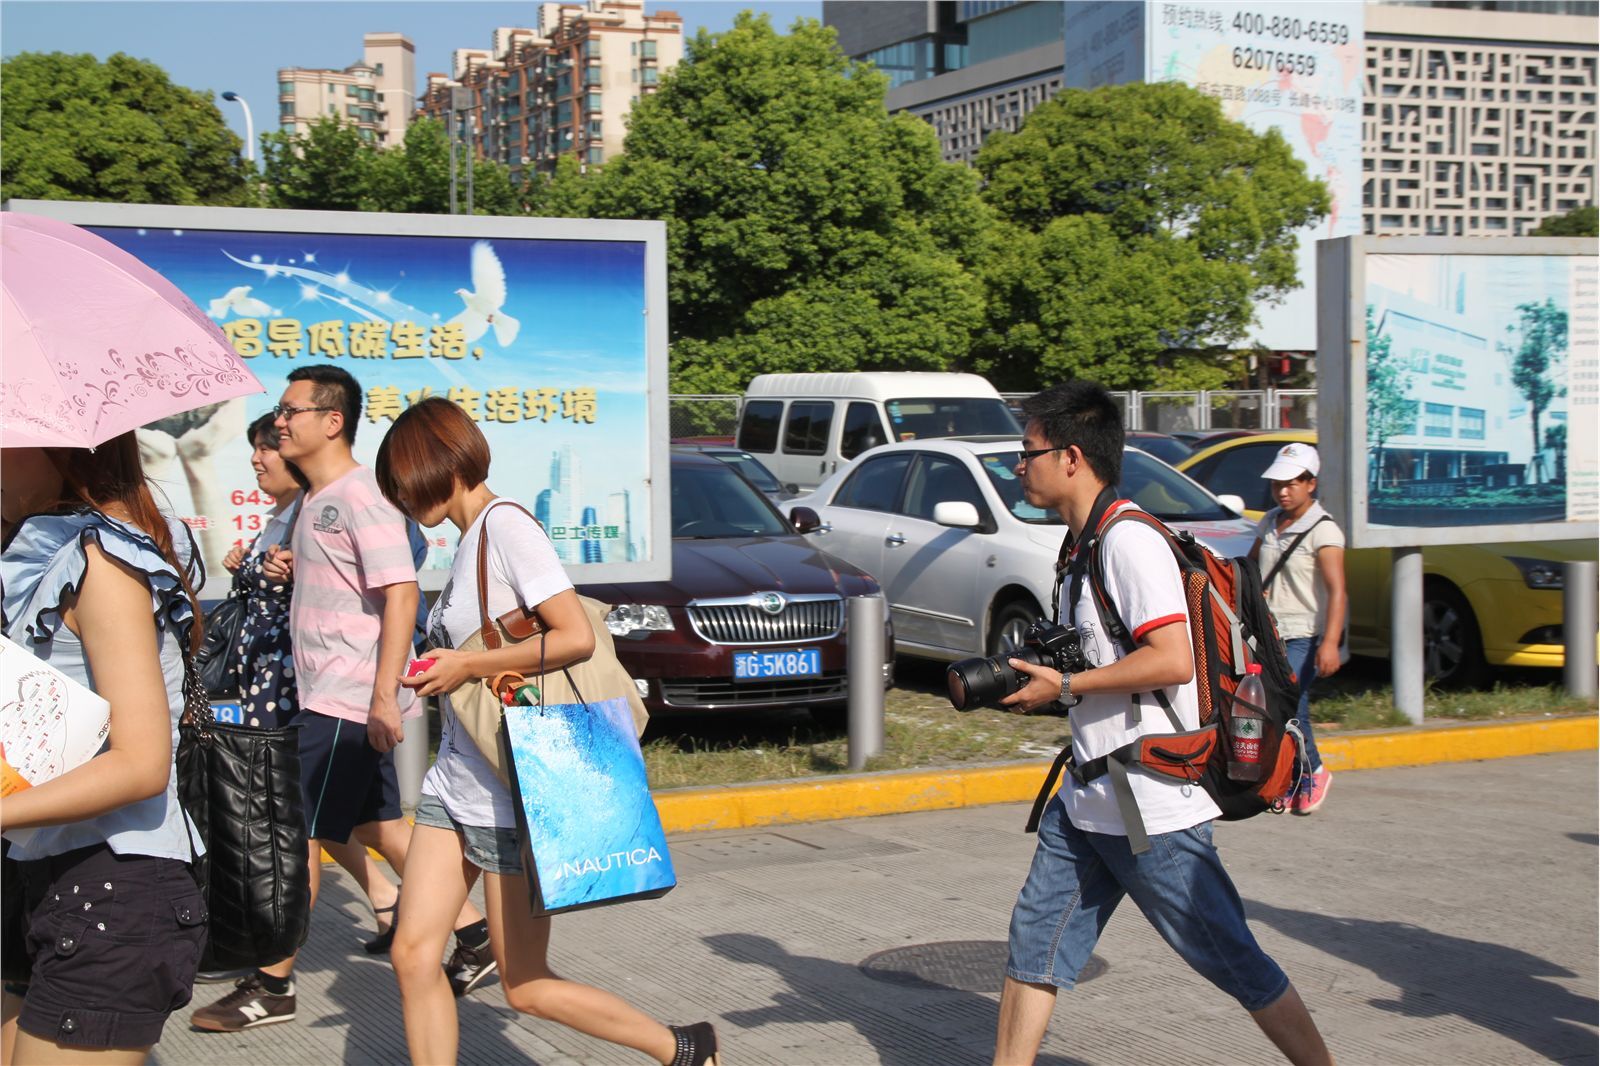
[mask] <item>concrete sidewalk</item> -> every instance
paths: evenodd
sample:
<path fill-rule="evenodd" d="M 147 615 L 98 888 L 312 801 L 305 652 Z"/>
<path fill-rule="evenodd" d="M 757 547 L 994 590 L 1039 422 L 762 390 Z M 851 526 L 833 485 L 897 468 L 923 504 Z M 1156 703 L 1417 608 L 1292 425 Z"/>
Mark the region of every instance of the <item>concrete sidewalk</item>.
<path fill-rule="evenodd" d="M 1349 1063 L 1597 1062 L 1597 771 L 1593 752 L 1337 774 L 1327 807 L 1310 819 L 1264 816 L 1215 833 L 1261 939 L 1295 980 L 1338 1057 Z M 556 920 L 553 959 L 560 973 L 607 987 L 667 1021 L 716 1019 L 729 1063 L 927 1066 L 986 1062 L 991 1049 L 1008 914 L 1034 845 L 1021 831 L 1025 807 L 1000 805 L 676 837 L 672 845 L 681 885 L 661 900 L 573 914 Z M 1182 966 L 1131 906 L 1110 922 L 1097 954 L 1106 968 L 1061 999 L 1041 1061 L 1047 1063 L 1275 1063 L 1276 1053 L 1238 1008 Z M 407 1061 L 396 988 L 389 966 L 359 950 L 372 922 L 348 878 L 331 866 L 300 972 L 297 1021 L 231 1036 L 192 1032 L 185 1011 L 174 1017 L 152 1061 L 164 1064 L 390 1063 Z M 462 1063 L 642 1063 L 646 1058 L 508 1011 L 498 984 L 489 983 L 462 1002 Z M 195 1005 L 211 1002 L 229 986 L 200 986 Z"/>

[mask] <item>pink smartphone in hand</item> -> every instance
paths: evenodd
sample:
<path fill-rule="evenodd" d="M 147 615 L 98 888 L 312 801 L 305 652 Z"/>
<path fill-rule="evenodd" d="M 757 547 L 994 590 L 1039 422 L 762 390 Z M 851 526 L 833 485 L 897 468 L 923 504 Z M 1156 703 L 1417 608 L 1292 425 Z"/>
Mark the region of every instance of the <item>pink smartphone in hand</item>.
<path fill-rule="evenodd" d="M 405 676 L 408 678 L 427 672 L 434 664 L 435 660 L 429 659 L 413 659 L 408 662 Z"/>

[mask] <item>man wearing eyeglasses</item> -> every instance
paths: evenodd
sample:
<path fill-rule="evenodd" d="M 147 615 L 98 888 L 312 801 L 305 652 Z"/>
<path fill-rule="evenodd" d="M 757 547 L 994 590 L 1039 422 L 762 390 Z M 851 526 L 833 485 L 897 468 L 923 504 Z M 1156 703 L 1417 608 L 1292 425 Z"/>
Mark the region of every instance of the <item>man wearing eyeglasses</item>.
<path fill-rule="evenodd" d="M 403 720 L 421 713 L 421 706 L 399 682 L 410 652 L 419 592 L 404 517 L 381 495 L 371 470 L 357 462 L 352 451 L 363 400 L 360 386 L 349 373 L 330 364 L 296 367 L 274 412 L 281 457 L 296 464 L 310 482 L 290 551 L 272 549 L 263 569 L 270 579 L 295 581 L 290 620 L 300 712 L 297 717 L 303 797 L 310 853 L 312 904 L 317 897 L 322 843 L 336 849 L 350 841 L 357 826 L 397 868 L 402 866 L 410 835 L 403 820 L 393 750 L 404 736 Z M 293 958 L 245 976 L 232 993 L 193 1014 L 193 1024 L 206 1030 L 231 1032 L 294 1019 Z"/>
<path fill-rule="evenodd" d="M 1242 903 L 1211 842 L 1211 822 L 1220 812 L 1205 790 L 1132 767 L 1125 776 L 1150 845 L 1135 852 L 1109 774 L 1081 782 L 1070 774 L 1041 814 L 1035 857 L 1013 912 L 995 1055 L 997 1065 L 1033 1062 L 1053 1012 L 1058 990 L 1072 988 L 1113 910 L 1128 895 L 1187 964 L 1239 1001 L 1285 1056 L 1294 1063 L 1328 1063 L 1331 1058 L 1311 1017 L 1283 971 L 1262 950 L 1247 926 Z M 1058 606 L 1059 619 L 1078 628 L 1089 669 L 1067 675 L 1013 657 L 1009 663 L 1030 680 L 1002 703 L 1021 713 L 1069 703 L 1074 765 L 1084 765 L 1146 735 L 1170 733 L 1174 727 L 1151 694 L 1162 691 L 1185 729 L 1197 729 L 1199 718 L 1186 600 L 1177 562 L 1160 532 L 1139 521 L 1119 522 L 1107 528 L 1100 550 L 1107 593 L 1132 636 L 1130 651 L 1110 638 L 1100 623 L 1089 580 L 1079 580 L 1088 545 L 1110 516 L 1134 504 L 1116 497 L 1124 446 L 1121 406 L 1099 385 L 1076 380 L 1042 392 L 1022 404 L 1027 423 L 1017 470 L 1028 504 L 1058 512 L 1083 554 L 1070 556 Z M 1180 1026 L 1169 1029 L 1175 1053 L 1183 1047 Z"/>

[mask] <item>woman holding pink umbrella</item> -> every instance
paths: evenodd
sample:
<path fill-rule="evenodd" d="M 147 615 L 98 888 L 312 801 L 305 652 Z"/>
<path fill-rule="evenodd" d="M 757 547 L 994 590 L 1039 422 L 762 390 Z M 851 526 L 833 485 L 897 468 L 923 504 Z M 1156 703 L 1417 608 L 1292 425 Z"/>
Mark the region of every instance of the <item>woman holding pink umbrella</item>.
<path fill-rule="evenodd" d="M 10 795 L 0 807 L 0 828 L 35 830 L 10 850 L 20 872 L 5 879 L 6 896 L 22 888 L 21 928 L 3 931 L 7 969 L 0 1056 L 8 1063 L 144 1062 L 171 1012 L 187 1003 L 206 935 L 207 910 L 188 865 L 203 848 L 177 797 L 174 760 L 179 721 L 185 708 L 185 657 L 198 647 L 201 634 L 196 592 L 203 574 L 186 527 L 161 515 L 143 474 L 134 428 L 161 417 L 261 389 L 219 330 L 169 282 L 127 253 L 83 229 L 45 218 L 9 212 L 0 215 L 0 336 L 7 362 L 0 388 L 0 622 L 7 637 L 106 699 L 111 707 L 107 747 L 85 764 Z M 20 974 L 10 965 L 19 940 L 24 956 Z M 74 308 L 64 293 L 87 300 Z"/>
<path fill-rule="evenodd" d="M 184 709 L 184 654 L 198 646 L 199 632 L 193 545 L 184 528 L 163 518 L 142 475 L 134 433 L 128 431 L 96 449 L 0 448 L 0 507 L 5 539 L 0 557 L 5 635 L 111 702 L 108 748 L 88 763 L 8 797 L 0 809 L 0 827 L 38 830 L 12 850 L 25 896 L 25 945 L 31 972 L 24 988 L 7 985 L 4 1001 L 4 1049 L 6 1062 L 143 1062 L 171 1012 L 187 1003 L 206 934 L 206 908 L 191 874 L 191 826 L 177 799 L 174 756 L 179 721 Z"/>

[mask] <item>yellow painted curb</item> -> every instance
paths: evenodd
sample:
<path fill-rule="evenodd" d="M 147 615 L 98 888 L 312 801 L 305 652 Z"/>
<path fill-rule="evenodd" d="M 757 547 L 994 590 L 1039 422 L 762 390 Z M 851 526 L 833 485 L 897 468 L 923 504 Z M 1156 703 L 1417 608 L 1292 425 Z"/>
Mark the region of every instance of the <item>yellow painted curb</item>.
<path fill-rule="evenodd" d="M 733 829 L 1033 800 L 1043 780 L 1049 761 L 1032 761 L 971 768 L 875 773 L 759 784 L 702 787 L 659 791 L 654 799 L 666 830 L 671 833 Z M 1318 749 L 1328 769 L 1342 771 L 1596 749 L 1600 744 L 1600 716 L 1588 716 L 1477 726 L 1454 726 L 1374 732 L 1318 739 Z"/>

